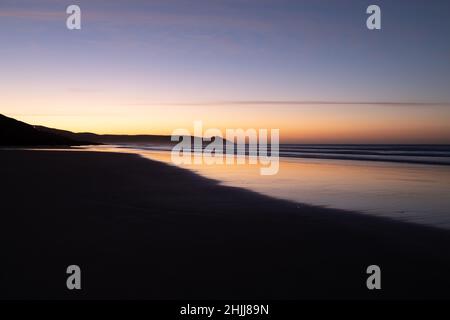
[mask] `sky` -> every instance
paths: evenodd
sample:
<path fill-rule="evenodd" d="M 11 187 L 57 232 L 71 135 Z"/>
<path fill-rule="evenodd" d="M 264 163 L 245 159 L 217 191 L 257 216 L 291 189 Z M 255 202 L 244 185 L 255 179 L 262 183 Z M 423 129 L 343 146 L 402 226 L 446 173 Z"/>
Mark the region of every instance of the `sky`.
<path fill-rule="evenodd" d="M 80 132 L 135 134 L 169 134 L 178 127 L 193 130 L 193 121 L 201 119 L 207 128 L 255 128 L 280 129 L 280 139 L 285 142 L 326 143 L 450 143 L 450 1 L 422 1 L 408 0 L 385 1 L 347 0 L 332 1 L 320 0 L 220 0 L 104 1 L 46 0 L 40 1 L 0 0 L 0 113 L 31 123 Z M 67 30 L 66 25 L 66 7 L 72 4 L 80 5 L 82 15 L 82 30 Z M 381 7 L 382 30 L 368 30 L 366 26 L 366 9 L 372 3 Z"/>

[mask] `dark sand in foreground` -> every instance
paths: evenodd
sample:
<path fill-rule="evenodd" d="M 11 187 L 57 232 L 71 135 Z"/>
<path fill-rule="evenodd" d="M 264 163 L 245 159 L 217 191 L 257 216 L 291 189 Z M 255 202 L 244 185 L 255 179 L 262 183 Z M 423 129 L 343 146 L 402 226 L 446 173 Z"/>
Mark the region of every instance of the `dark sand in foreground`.
<path fill-rule="evenodd" d="M 262 298 L 266 299 L 367 298 L 450 298 L 450 232 L 341 211 L 307 206 L 274 199 L 240 189 L 220 186 L 216 183 L 185 170 L 126 154 L 50 151 L 4 151 L 0 152 L 1 196 L 0 231 L 0 298 L 50 298 L 219 299 Z M 66 266 L 77 263 L 82 269 L 82 291 L 66 290 Z M 382 272 L 382 291 L 366 290 L 366 267 L 372 264 L 380 265 Z"/>

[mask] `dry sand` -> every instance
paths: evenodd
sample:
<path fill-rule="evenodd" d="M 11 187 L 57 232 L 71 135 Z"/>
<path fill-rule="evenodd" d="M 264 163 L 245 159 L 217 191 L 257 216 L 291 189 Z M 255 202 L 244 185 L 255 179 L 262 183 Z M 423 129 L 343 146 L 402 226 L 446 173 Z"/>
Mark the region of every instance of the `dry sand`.
<path fill-rule="evenodd" d="M 0 298 L 46 299 L 50 298 L 69 299 L 123 298 L 128 299 L 249 299 L 450 298 L 450 235 L 447 231 L 337 210 L 320 208 L 274 199 L 241 189 L 221 186 L 217 182 L 200 177 L 188 171 L 128 154 L 51 151 L 4 151 L 0 152 L 1 199 L 0 228 Z M 380 265 L 382 272 L 382 291 L 369 291 L 366 287 L 366 267 L 372 264 Z M 73 263 L 82 268 L 82 291 L 66 290 L 66 267 Z"/>

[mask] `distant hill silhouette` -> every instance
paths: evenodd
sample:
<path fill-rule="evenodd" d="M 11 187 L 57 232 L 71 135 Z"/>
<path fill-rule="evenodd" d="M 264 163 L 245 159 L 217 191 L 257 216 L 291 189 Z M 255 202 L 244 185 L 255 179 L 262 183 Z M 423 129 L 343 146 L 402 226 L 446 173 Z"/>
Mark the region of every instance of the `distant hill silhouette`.
<path fill-rule="evenodd" d="M 122 135 L 85 133 L 75 133 L 70 131 L 50 128 L 44 126 L 32 125 L 10 118 L 0 114 L 0 146 L 75 146 L 84 145 L 107 144 L 127 143 L 131 144 L 150 143 L 168 145 L 173 145 L 179 142 L 171 141 L 171 136 L 167 135 Z M 223 140 L 222 138 L 216 136 L 216 139 Z M 193 139 L 192 135 L 190 138 Z"/>
<path fill-rule="evenodd" d="M 167 144 L 174 143 L 171 140 L 171 136 L 163 135 L 121 135 L 105 134 L 83 133 L 76 133 L 69 131 L 50 128 L 42 126 L 35 126 L 35 128 L 43 132 L 55 134 L 71 139 L 75 140 L 92 141 L 92 142 L 109 144 L 118 143 L 156 143 Z"/>
<path fill-rule="evenodd" d="M 73 139 L 66 136 L 51 132 L 40 130 L 33 126 L 6 116 L 0 114 L 0 146 L 72 146 L 93 144 L 89 140 L 81 139 Z"/>
<path fill-rule="evenodd" d="M 148 144 L 152 144 L 173 145 L 179 143 L 177 142 L 171 141 L 171 136 L 167 135 L 123 135 L 105 134 L 83 133 L 76 133 L 69 131 L 50 128 L 42 126 L 35 126 L 35 128 L 43 132 L 55 134 L 75 140 L 90 141 L 102 144 L 114 144 L 118 143 L 135 144 Z M 217 137 L 215 138 L 220 140 L 218 141 L 223 141 L 224 139 Z M 192 135 L 190 138 L 193 139 Z"/>

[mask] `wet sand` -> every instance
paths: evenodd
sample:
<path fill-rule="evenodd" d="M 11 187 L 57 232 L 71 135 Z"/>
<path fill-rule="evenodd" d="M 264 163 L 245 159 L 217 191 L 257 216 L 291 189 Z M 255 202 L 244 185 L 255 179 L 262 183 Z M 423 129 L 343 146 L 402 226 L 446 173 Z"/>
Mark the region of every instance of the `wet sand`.
<path fill-rule="evenodd" d="M 0 298 L 16 299 L 236 299 L 361 299 L 450 298 L 450 232 L 442 230 L 343 211 L 309 206 L 275 199 L 237 188 L 225 187 L 189 171 L 132 155 L 100 152 L 24 151 L 0 150 L 1 201 L 0 226 Z M 77 264 L 82 268 L 82 291 L 66 290 L 66 266 Z M 380 265 L 382 272 L 382 291 L 369 291 L 366 287 L 366 267 L 373 264 Z"/>

